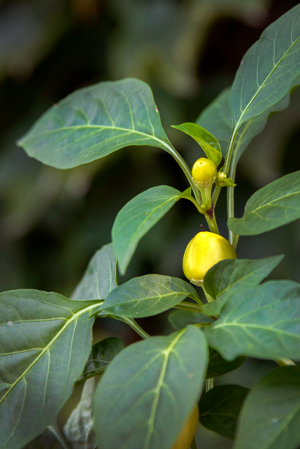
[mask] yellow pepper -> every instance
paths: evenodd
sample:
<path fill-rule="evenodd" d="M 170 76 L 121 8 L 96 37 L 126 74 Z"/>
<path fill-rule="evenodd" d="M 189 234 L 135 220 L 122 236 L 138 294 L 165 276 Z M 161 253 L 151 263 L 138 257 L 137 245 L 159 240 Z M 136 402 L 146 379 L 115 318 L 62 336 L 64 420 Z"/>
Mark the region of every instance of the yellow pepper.
<path fill-rule="evenodd" d="M 216 178 L 217 174 L 217 168 L 215 164 L 212 160 L 205 158 L 199 158 L 194 164 L 192 168 L 192 176 L 195 183 L 198 187 L 200 187 L 213 184 Z"/>
<path fill-rule="evenodd" d="M 190 281 L 192 283 L 198 286 L 202 285 L 204 277 L 208 270 L 218 262 L 225 259 L 232 259 L 237 258 L 236 252 L 231 244 L 223 237 L 217 234 L 209 232 L 199 232 L 189 243 L 185 251 L 183 258 L 183 271 L 185 275 Z"/>
<path fill-rule="evenodd" d="M 189 449 L 190 446 L 192 442 L 197 429 L 198 424 L 199 420 L 199 412 L 198 405 L 196 405 L 196 406 L 191 414 L 186 421 L 175 443 L 172 447 L 172 449 Z"/>

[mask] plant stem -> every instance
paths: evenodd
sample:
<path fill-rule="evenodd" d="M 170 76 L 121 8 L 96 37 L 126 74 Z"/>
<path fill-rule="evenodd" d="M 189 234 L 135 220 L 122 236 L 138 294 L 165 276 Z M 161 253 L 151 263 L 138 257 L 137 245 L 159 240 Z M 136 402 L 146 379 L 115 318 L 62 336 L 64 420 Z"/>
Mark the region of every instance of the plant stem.
<path fill-rule="evenodd" d="M 219 234 L 219 231 L 216 220 L 214 211 L 213 209 L 213 213 L 211 219 L 208 214 L 205 214 L 205 217 L 211 233 Z"/>
<path fill-rule="evenodd" d="M 228 187 L 227 192 L 227 217 L 228 219 L 232 217 L 234 217 L 234 187 Z M 233 244 L 235 240 L 235 235 L 229 228 L 229 241 L 233 246 Z M 233 182 L 235 178 L 235 174 L 236 170 L 231 168 L 230 172 L 230 176 L 233 180 Z"/>
<path fill-rule="evenodd" d="M 204 283 L 202 280 L 201 285 L 202 289 L 205 295 L 207 302 L 210 303 L 214 301 L 214 300 L 206 291 L 204 287 Z"/>
<path fill-rule="evenodd" d="M 182 157 L 173 146 L 169 141 L 169 145 L 168 146 L 165 142 L 161 141 L 163 144 L 167 149 L 167 150 L 173 157 L 179 165 L 183 171 L 191 186 L 195 197 L 198 204 L 202 203 L 201 202 L 200 192 L 194 183 L 190 170 L 184 159 Z"/>
<path fill-rule="evenodd" d="M 212 378 L 208 378 L 210 379 L 206 379 L 205 383 L 206 383 L 205 389 L 206 393 L 213 388 L 214 383 L 214 379 Z"/>
<path fill-rule="evenodd" d="M 240 236 L 238 234 L 234 234 L 234 237 L 232 245 L 235 250 L 236 250 L 239 239 Z"/>
<path fill-rule="evenodd" d="M 174 306 L 174 308 L 180 309 L 183 310 L 191 311 L 195 312 L 202 313 L 201 311 L 201 307 L 200 307 L 197 305 L 192 303 L 186 302 L 182 302 Z"/>
<path fill-rule="evenodd" d="M 210 218 L 208 214 L 203 211 L 201 207 L 194 198 L 190 195 L 191 196 L 184 196 L 183 198 L 190 200 L 195 206 L 200 213 L 203 214 L 206 220 L 209 227 L 210 231 L 214 233 L 219 234 L 219 232 L 215 216 L 214 211 L 213 212 L 212 218 Z"/>
<path fill-rule="evenodd" d="M 195 206 L 200 213 L 203 214 L 204 214 L 203 209 L 202 211 L 201 207 L 194 198 L 190 195 L 191 196 L 183 196 L 183 198 L 190 200 Z"/>
<path fill-rule="evenodd" d="M 286 366 L 296 366 L 296 363 L 295 363 L 291 360 L 288 358 L 279 358 L 281 359 L 276 359 L 275 362 L 279 364 L 279 365 L 283 367 Z"/>
<path fill-rule="evenodd" d="M 139 326 L 134 319 L 132 319 L 125 317 L 114 317 L 114 318 L 127 324 L 139 335 L 144 339 L 146 339 L 150 338 L 150 335 Z"/>

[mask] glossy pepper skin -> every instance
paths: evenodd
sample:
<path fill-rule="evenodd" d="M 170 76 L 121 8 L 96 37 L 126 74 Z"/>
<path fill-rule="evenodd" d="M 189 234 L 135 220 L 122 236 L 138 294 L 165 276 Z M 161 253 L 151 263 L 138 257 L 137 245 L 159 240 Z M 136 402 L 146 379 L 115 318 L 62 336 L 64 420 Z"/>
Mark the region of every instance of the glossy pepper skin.
<path fill-rule="evenodd" d="M 208 270 L 218 262 L 225 259 L 233 259 L 237 258 L 236 252 L 230 243 L 223 237 L 217 234 L 209 232 L 199 232 L 188 244 L 183 257 L 183 271 L 185 275 L 190 281 L 192 283 L 196 285 L 201 286 L 205 275 Z"/>
<path fill-rule="evenodd" d="M 197 405 L 189 417 L 186 421 L 175 443 L 172 447 L 171 449 L 189 449 L 192 442 L 197 429 L 198 424 L 199 420 L 199 412 L 198 405 Z"/>
<path fill-rule="evenodd" d="M 192 176 L 195 183 L 198 187 L 209 185 L 213 184 L 216 178 L 217 174 L 217 168 L 215 164 L 212 160 L 205 158 L 199 158 L 194 164 L 192 168 Z"/>

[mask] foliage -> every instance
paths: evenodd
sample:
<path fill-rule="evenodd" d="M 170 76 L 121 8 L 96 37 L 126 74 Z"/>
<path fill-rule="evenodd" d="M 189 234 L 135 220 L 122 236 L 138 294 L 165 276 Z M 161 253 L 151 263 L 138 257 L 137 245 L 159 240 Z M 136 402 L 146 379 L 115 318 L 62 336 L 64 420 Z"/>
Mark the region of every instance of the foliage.
<path fill-rule="evenodd" d="M 295 448 L 300 444 L 299 423 L 299 368 L 294 361 L 300 361 L 300 284 L 289 280 L 263 281 L 281 260 L 282 255 L 253 260 L 221 260 L 206 273 L 202 287 L 207 303 L 203 304 L 200 293 L 186 281 L 172 276 L 153 274 L 135 277 L 118 285 L 116 267 L 124 274 L 142 237 L 181 199 L 188 199 L 206 221 L 213 239 L 220 239 L 215 212 L 221 190 L 226 184 L 217 180 L 232 178 L 227 191 L 229 242 L 236 249 L 240 235 L 261 234 L 299 219 L 299 171 L 286 175 L 258 190 L 248 201 L 242 218 L 234 218 L 235 170 L 240 157 L 252 138 L 263 129 L 270 114 L 288 105 L 291 90 L 300 82 L 300 6 L 297 5 L 268 27 L 243 58 L 232 85 L 203 112 L 195 124 L 188 123 L 174 126 L 191 137 L 202 147 L 208 158 L 218 165 L 223 154 L 224 162 L 217 176 L 211 202 L 204 208 L 203 191 L 196 186 L 187 163 L 171 143 L 164 130 L 150 87 L 145 83 L 134 78 L 96 84 L 79 90 L 49 109 L 18 142 L 29 155 L 46 164 L 62 169 L 78 166 L 94 161 L 127 146 L 142 147 L 146 145 L 162 149 L 178 163 L 189 185 L 183 192 L 169 186 L 155 186 L 139 194 L 125 205 L 117 215 L 112 231 L 112 242 L 97 251 L 70 299 L 58 294 L 34 290 L 12 290 L 0 294 L 1 335 L 0 352 L 0 449 L 23 448 L 48 428 L 64 447 L 84 448 L 171 449 L 197 402 L 200 409 L 200 421 L 205 427 L 234 440 L 234 449 L 269 448 Z M 276 361 L 281 366 L 267 374 L 251 391 L 239 385 L 225 385 L 213 388 L 213 378 L 238 369 L 247 357 Z M 119 338 L 107 338 L 92 346 L 92 332 L 95 319 L 102 321 L 109 318 L 125 322 L 144 339 L 125 347 Z M 156 315 L 179 308 L 170 314 L 170 321 L 177 330 L 166 335 L 150 336 L 134 319 Z M 71 394 L 74 384 L 84 383 L 81 399 L 64 427 L 65 440 L 52 423 Z"/>

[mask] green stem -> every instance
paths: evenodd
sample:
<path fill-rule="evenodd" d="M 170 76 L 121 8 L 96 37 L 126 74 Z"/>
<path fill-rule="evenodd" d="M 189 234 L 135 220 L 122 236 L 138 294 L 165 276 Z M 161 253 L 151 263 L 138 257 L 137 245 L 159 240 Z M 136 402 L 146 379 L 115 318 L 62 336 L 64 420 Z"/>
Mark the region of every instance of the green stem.
<path fill-rule="evenodd" d="M 184 159 L 182 157 L 172 145 L 170 142 L 169 145 L 164 142 L 162 142 L 167 149 L 167 150 L 173 157 L 179 165 L 183 171 L 191 186 L 195 197 L 198 204 L 202 203 L 201 202 L 200 192 L 194 183 L 190 170 Z"/>
<path fill-rule="evenodd" d="M 204 305 L 203 304 L 201 300 L 199 299 L 201 298 L 193 297 L 194 300 L 200 307 Z"/>
<path fill-rule="evenodd" d="M 192 326 L 200 328 L 205 327 L 211 326 L 212 324 L 212 322 L 203 322 L 195 324 Z"/>
<path fill-rule="evenodd" d="M 182 198 L 188 199 L 190 201 L 194 204 L 198 211 L 202 214 L 204 214 L 204 212 L 201 208 L 201 207 L 197 202 L 194 197 L 193 198 L 190 194 L 190 196 L 183 196 Z"/>
<path fill-rule="evenodd" d="M 214 384 L 214 379 L 212 378 L 208 378 L 210 379 L 206 379 L 205 385 L 206 383 L 205 389 L 206 393 L 213 388 Z"/>
<path fill-rule="evenodd" d="M 232 187 L 228 187 L 227 190 L 227 217 L 228 219 L 232 217 L 234 217 L 234 188 Z M 229 228 L 229 241 L 233 246 L 233 242 L 235 241 L 235 235 Z M 235 169 L 233 170 L 231 170 L 230 176 L 234 181 L 235 177 Z"/>
<path fill-rule="evenodd" d="M 214 211 L 213 209 L 213 213 L 211 219 L 208 214 L 205 214 L 205 217 L 211 233 L 219 234 L 219 231 L 216 220 Z"/>
<path fill-rule="evenodd" d="M 139 335 L 144 339 L 146 339 L 150 338 L 150 335 L 139 326 L 134 319 L 132 319 L 125 317 L 116 317 L 118 316 L 114 317 L 114 318 L 127 324 Z"/>
<path fill-rule="evenodd" d="M 240 236 L 238 234 L 234 234 L 234 237 L 232 245 L 235 250 L 236 250 L 239 239 Z"/>
<path fill-rule="evenodd" d="M 238 129 L 239 129 L 239 122 L 234 129 L 231 136 L 229 143 L 228 149 L 226 154 L 225 163 L 222 171 L 227 175 L 228 175 L 232 155 L 235 141 Z M 213 203 L 214 207 L 215 207 L 222 187 L 220 186 L 216 186 L 213 196 Z M 230 176 L 229 176 L 229 177 L 233 178 Z"/>
<path fill-rule="evenodd" d="M 207 302 L 210 303 L 214 301 L 214 300 L 206 291 L 204 287 L 204 282 L 202 281 L 200 285 L 200 286 L 202 289 L 205 295 Z"/>
<path fill-rule="evenodd" d="M 183 198 L 190 200 L 195 206 L 200 213 L 203 214 L 207 222 L 209 228 L 211 233 L 212 232 L 218 234 L 219 234 L 219 232 L 216 220 L 214 211 L 213 210 L 213 214 L 211 219 L 208 214 L 206 212 L 205 213 L 201 207 L 194 198 L 190 195 L 191 196 L 184 196 Z"/>
<path fill-rule="evenodd" d="M 191 311 L 195 312 L 202 313 L 201 311 L 201 307 L 200 307 L 197 305 L 192 303 L 186 302 L 182 302 L 174 306 L 174 308 L 180 309 L 183 310 Z M 202 305 L 204 304 L 202 303 L 201 303 Z"/>
<path fill-rule="evenodd" d="M 279 364 L 279 365 L 283 367 L 286 366 L 296 366 L 296 363 L 295 363 L 291 360 L 288 358 L 279 358 L 281 359 L 276 359 L 275 362 Z"/>

